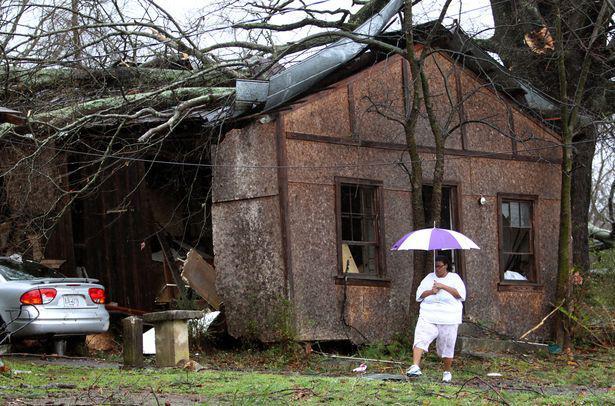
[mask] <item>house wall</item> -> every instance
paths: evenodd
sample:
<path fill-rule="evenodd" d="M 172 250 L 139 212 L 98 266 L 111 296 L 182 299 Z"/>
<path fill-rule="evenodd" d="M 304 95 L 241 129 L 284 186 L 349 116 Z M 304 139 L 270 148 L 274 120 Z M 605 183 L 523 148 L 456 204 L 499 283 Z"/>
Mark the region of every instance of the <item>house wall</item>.
<path fill-rule="evenodd" d="M 519 161 L 505 161 L 472 157 L 465 166 L 463 173 L 467 180 L 464 184 L 462 205 L 463 221 L 462 232 L 472 237 L 482 250 L 467 252 L 466 259 L 466 271 L 465 280 L 468 292 L 466 303 L 466 316 L 506 334 L 518 337 L 537 324 L 548 312 L 555 295 L 555 280 L 557 269 L 557 250 L 559 226 L 559 187 L 561 180 L 557 165 Z M 536 244 L 536 264 L 538 268 L 539 287 L 509 287 L 499 286 L 498 225 L 497 194 L 503 192 L 538 196 L 534 217 Z M 480 206 L 477 202 L 481 195 L 487 199 L 485 206 Z M 550 332 L 545 328 L 538 331 L 538 336 L 543 337 Z"/>
<path fill-rule="evenodd" d="M 234 276 L 219 278 L 218 288 L 221 294 L 233 296 L 233 309 L 250 312 L 249 302 L 234 292 L 256 291 L 248 284 L 236 281 L 237 276 L 252 278 L 255 272 L 262 273 L 268 284 L 256 286 L 282 294 L 281 280 L 288 284 L 286 295 L 292 305 L 296 338 L 300 340 L 350 339 L 356 342 L 390 339 L 397 334 L 409 334 L 411 314 L 412 251 L 391 252 L 387 248 L 411 229 L 410 187 L 407 175 L 397 163 L 405 149 L 405 136 L 399 120 L 403 116 L 404 94 L 403 83 L 411 83 L 402 58 L 394 57 L 297 102 L 278 115 L 277 127 L 254 123 L 244 129 L 231 132 L 219 147 L 221 162 L 232 164 L 240 162 L 285 163 L 276 176 L 232 176 L 233 187 L 223 185 L 226 174 L 214 183 L 227 198 L 218 200 L 214 189 L 214 241 L 218 273 Z M 468 72 L 458 68 L 444 55 L 436 55 L 426 64 L 434 103 L 441 124 L 451 130 L 446 143 L 445 181 L 457 187 L 461 231 L 478 243 L 482 250 L 464 252 L 462 262 L 467 287 L 466 316 L 507 334 L 520 335 L 543 318 L 553 297 L 556 267 L 560 174 L 558 149 L 541 150 L 527 147 L 530 143 L 545 146 L 557 142 L 556 136 Z M 384 195 L 384 249 L 386 253 L 386 283 L 344 285 L 338 276 L 335 176 L 381 181 Z M 535 210 L 536 253 L 540 286 L 510 289 L 499 285 L 497 193 L 538 195 Z M 229 241 L 238 232 L 268 233 L 267 255 L 262 259 L 265 264 L 255 264 L 250 248 L 237 246 L 229 249 Z M 428 122 L 423 115 L 417 126 L 425 182 L 429 184 L 433 168 L 432 142 Z M 270 203 L 271 214 L 263 211 L 252 232 L 246 228 L 246 214 L 235 214 L 263 205 L 269 196 L 264 190 L 276 189 L 271 183 L 277 180 L 279 196 Z M 245 323 L 228 308 L 233 332 L 245 329 Z M 262 188 L 261 193 L 241 193 L 242 188 Z M 515 141 L 521 134 L 528 136 L 524 144 Z M 478 205 L 480 196 L 487 198 L 487 205 Z M 548 328 L 537 331 L 538 336 L 548 335 Z M 278 160 L 270 151 L 278 146 Z M 273 219 L 280 212 L 280 225 Z M 472 122 L 461 126 L 457 124 L 463 120 Z"/>
<path fill-rule="evenodd" d="M 151 195 L 147 188 L 143 186 L 145 174 L 144 164 L 134 162 L 132 165 L 121 167 L 111 174 L 91 193 L 75 202 L 72 208 L 73 240 L 77 266 L 84 266 L 89 277 L 99 279 L 106 289 L 108 300 L 125 307 L 149 311 L 154 310 L 155 298 L 164 286 L 164 277 L 162 265 L 151 260 L 152 253 L 151 246 L 158 228 L 152 216 Z M 85 167 L 79 175 L 86 176 Z"/>
<path fill-rule="evenodd" d="M 266 124 L 258 123 L 243 129 L 234 130 L 225 135 L 224 142 L 213 152 L 212 161 L 215 165 L 212 204 L 214 253 L 216 272 L 216 288 L 224 303 L 228 328 L 230 335 L 258 338 L 264 341 L 274 340 L 290 333 L 287 296 L 277 172 L 277 155 L 274 123 Z"/>
<path fill-rule="evenodd" d="M 297 140 L 288 140 L 289 167 L 297 166 L 301 169 L 290 169 L 288 183 L 290 232 L 289 236 L 292 261 L 293 293 L 298 329 L 298 338 L 303 340 L 332 339 L 351 339 L 359 342 L 364 340 L 357 330 L 369 340 L 387 339 L 400 330 L 400 326 L 407 326 L 409 318 L 411 271 L 411 253 L 403 252 L 398 255 L 386 254 L 387 276 L 391 283 L 386 286 L 345 286 L 336 279 L 338 272 L 335 189 L 334 176 L 379 180 L 383 182 L 385 211 L 384 225 L 386 245 L 408 232 L 411 208 L 407 179 L 401 168 L 395 166 L 373 167 L 352 166 L 336 168 L 331 166 L 353 163 L 391 161 L 393 152 L 369 148 L 353 148 L 343 145 Z M 354 329 L 347 328 L 340 322 L 343 308 L 346 312 L 347 321 Z M 348 302 L 343 303 L 345 289 Z M 312 168 L 319 165 L 326 166 L 322 168 Z"/>

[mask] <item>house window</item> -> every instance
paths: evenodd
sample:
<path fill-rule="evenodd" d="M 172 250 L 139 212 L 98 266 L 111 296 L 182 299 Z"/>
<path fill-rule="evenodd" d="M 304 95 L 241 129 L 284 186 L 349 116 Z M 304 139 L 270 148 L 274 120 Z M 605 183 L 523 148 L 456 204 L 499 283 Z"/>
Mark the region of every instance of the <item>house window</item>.
<path fill-rule="evenodd" d="M 351 277 L 382 277 L 384 273 L 384 261 L 382 249 L 383 244 L 382 239 L 383 234 L 382 230 L 381 211 L 382 205 L 381 201 L 382 195 L 380 182 L 358 179 L 336 178 L 337 196 L 337 210 L 339 269 L 337 273 Z"/>
<path fill-rule="evenodd" d="M 456 210 L 456 186 L 448 185 L 442 185 L 441 208 L 439 228 L 454 230 L 459 230 L 459 226 L 457 220 L 458 216 Z M 435 254 L 447 256 L 451 266 L 451 270 L 463 277 L 461 255 L 461 250 L 441 250 Z M 423 185 L 422 190 L 423 203 L 425 218 L 427 222 L 425 227 L 430 228 L 433 224 L 429 224 L 429 219 L 433 219 L 431 203 L 433 188 L 431 185 Z"/>
<path fill-rule="evenodd" d="M 534 198 L 499 196 L 499 202 L 500 212 L 499 217 L 500 239 L 499 243 L 500 257 L 500 267 L 501 281 L 509 283 L 537 283 L 534 249 L 535 231 L 533 225 L 533 214 Z"/>

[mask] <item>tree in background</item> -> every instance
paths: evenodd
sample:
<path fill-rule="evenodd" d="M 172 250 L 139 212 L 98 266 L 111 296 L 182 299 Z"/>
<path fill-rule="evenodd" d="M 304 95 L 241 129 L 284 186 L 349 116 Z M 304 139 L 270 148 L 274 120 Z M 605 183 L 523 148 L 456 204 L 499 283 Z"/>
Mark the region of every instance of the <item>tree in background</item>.
<path fill-rule="evenodd" d="M 615 197 L 615 149 L 612 123 L 606 123 L 601 126 L 599 133 L 600 137 L 597 142 L 595 158 L 593 166 L 592 193 L 591 191 L 589 218 L 589 223 L 599 228 L 610 229 L 612 236 L 615 236 L 615 209 L 613 206 L 613 201 Z"/>
<path fill-rule="evenodd" d="M 615 113 L 615 104 L 612 65 L 615 57 L 613 39 L 613 15 L 615 11 L 611 0 L 595 1 L 501 1 L 491 0 L 491 7 L 496 29 L 492 38 L 479 41 L 482 46 L 498 54 L 505 65 L 511 73 L 526 80 L 556 101 L 562 107 L 557 111 L 551 112 L 560 120 L 563 138 L 563 169 L 561 223 L 558 276 L 558 303 L 567 301 L 569 296 L 571 267 L 572 263 L 583 273 L 589 271 L 588 224 L 592 162 L 599 125 Z M 558 343 L 569 341 L 569 336 L 563 332 L 563 315 L 558 313 L 557 330 Z"/>

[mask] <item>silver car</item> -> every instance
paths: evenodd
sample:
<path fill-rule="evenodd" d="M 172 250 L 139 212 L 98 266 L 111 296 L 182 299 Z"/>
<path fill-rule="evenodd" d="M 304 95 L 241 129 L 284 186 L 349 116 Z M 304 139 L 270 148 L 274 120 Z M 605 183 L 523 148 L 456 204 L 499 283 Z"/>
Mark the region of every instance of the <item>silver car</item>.
<path fill-rule="evenodd" d="M 66 336 L 105 332 L 109 326 L 109 315 L 104 305 L 105 301 L 105 288 L 94 279 L 82 278 L 69 278 L 36 262 L 0 256 L 0 344 L 9 342 L 11 337 L 40 336 Z"/>

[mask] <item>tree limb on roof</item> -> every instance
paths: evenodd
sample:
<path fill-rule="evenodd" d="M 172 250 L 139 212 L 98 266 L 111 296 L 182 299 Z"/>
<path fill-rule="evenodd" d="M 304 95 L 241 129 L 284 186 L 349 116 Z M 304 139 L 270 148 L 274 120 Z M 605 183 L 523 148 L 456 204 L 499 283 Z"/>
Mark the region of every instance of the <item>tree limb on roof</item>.
<path fill-rule="evenodd" d="M 138 138 L 138 142 L 145 142 L 155 135 L 164 131 L 172 131 L 175 126 L 187 114 L 193 109 L 206 105 L 223 96 L 220 94 L 207 94 L 205 95 L 199 96 L 183 102 L 176 107 L 173 116 L 163 123 L 146 131 L 143 135 Z M 227 95 L 233 92 L 229 92 L 225 95 Z"/>
<path fill-rule="evenodd" d="M 110 84 L 114 82 L 126 86 L 138 85 L 143 86 L 165 84 L 181 81 L 187 86 L 210 86 L 214 80 L 218 82 L 231 79 L 216 69 L 208 69 L 200 71 L 181 70 L 154 68 L 132 67 L 116 67 L 104 69 L 91 69 L 60 67 L 56 68 L 46 68 L 35 71 L 21 70 L 14 70 L 0 73 L 0 82 L 8 83 L 9 87 L 17 86 L 22 90 L 34 92 L 47 88 L 54 88 L 58 86 L 66 87 L 72 84 L 80 87 L 90 85 L 94 86 L 98 83 Z"/>
<path fill-rule="evenodd" d="M 137 106 L 142 106 L 143 102 L 148 102 L 148 107 L 162 107 L 203 96 L 209 97 L 212 101 L 229 95 L 234 92 L 234 88 L 204 87 L 189 87 L 185 88 L 173 89 L 160 92 L 159 91 L 111 97 L 89 101 L 81 104 L 47 112 L 42 112 L 34 115 L 28 119 L 32 122 L 37 122 L 57 127 L 66 124 L 72 120 L 76 120 L 95 113 L 114 112 L 120 109 L 124 110 Z"/>

